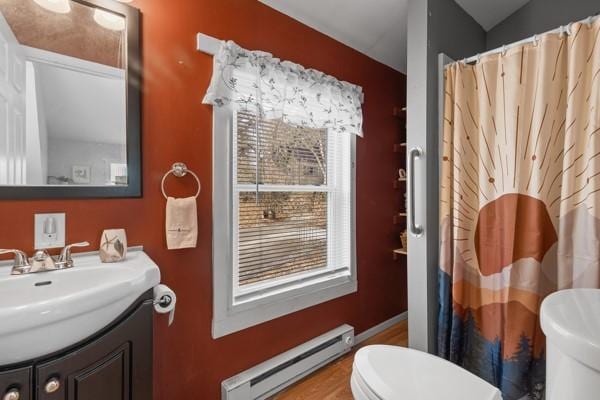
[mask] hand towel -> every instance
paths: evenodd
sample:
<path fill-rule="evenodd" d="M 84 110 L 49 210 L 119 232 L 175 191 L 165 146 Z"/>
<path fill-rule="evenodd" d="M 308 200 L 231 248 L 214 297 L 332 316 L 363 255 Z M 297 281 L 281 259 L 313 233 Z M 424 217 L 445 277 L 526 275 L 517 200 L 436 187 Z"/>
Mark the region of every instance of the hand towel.
<path fill-rule="evenodd" d="M 197 216 L 196 197 L 178 198 L 168 197 L 166 208 L 166 237 L 168 249 L 180 249 L 196 247 L 197 239 Z"/>

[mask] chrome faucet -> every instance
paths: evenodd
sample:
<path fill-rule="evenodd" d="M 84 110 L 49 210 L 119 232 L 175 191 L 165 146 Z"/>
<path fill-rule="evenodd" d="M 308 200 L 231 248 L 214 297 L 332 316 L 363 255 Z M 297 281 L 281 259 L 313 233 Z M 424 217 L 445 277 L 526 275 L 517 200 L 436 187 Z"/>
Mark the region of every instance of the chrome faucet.
<path fill-rule="evenodd" d="M 71 249 L 74 247 L 86 247 L 90 245 L 86 240 L 85 242 L 81 242 L 68 245 L 64 247 L 61 251 L 56 263 L 58 269 L 72 268 L 74 266 L 74 262 L 71 255 Z"/>
<path fill-rule="evenodd" d="M 20 250 L 14 249 L 0 249 L 0 255 L 5 254 L 14 253 L 14 260 L 12 269 L 11 274 L 14 275 L 26 274 L 30 273 L 31 269 L 31 265 L 29 263 L 26 253 Z"/>
<path fill-rule="evenodd" d="M 28 259 L 26 253 L 20 250 L 12 249 L 0 249 L 0 254 L 6 254 L 10 253 L 14 254 L 14 261 L 11 273 L 13 275 L 20 275 L 40 272 L 44 272 L 70 268 L 74 267 L 74 262 L 71 255 L 71 249 L 74 247 L 85 247 L 90 245 L 89 242 L 82 242 L 71 244 L 64 247 L 57 258 L 53 257 L 45 250 L 37 250 L 32 258 Z"/>

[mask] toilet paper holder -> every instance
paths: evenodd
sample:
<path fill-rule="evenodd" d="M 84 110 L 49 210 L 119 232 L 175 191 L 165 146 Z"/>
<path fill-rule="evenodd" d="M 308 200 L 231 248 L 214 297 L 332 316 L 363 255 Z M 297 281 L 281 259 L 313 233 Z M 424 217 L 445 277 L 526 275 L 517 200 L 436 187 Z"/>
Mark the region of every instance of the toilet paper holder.
<path fill-rule="evenodd" d="M 154 294 L 154 298 L 152 302 L 154 310 L 159 314 L 168 314 L 168 325 L 171 326 L 174 320 L 175 309 L 176 305 L 177 297 L 174 291 L 164 284 L 160 284 L 153 288 Z"/>
<path fill-rule="evenodd" d="M 170 295 L 166 294 L 164 296 L 163 294 L 160 298 L 153 300 L 153 304 L 156 305 L 158 305 L 162 307 L 168 307 L 173 301 L 172 297 Z"/>

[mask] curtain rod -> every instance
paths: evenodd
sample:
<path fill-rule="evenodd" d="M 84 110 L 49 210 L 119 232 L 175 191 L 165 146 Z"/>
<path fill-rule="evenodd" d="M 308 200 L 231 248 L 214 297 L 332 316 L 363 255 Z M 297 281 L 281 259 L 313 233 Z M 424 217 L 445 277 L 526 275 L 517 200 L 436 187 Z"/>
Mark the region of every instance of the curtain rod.
<path fill-rule="evenodd" d="M 571 35 L 571 25 L 574 23 L 570 23 L 567 25 L 561 26 L 555 29 L 546 32 L 541 34 L 537 34 L 522 40 L 515 42 L 511 44 L 502 46 L 455 62 L 460 62 L 466 64 L 476 63 L 482 57 L 498 53 L 503 53 L 512 48 L 525 44 L 533 42 L 537 42 L 540 36 L 555 33 Z M 594 15 L 576 22 L 585 23 L 591 25 L 594 21 L 600 17 L 599 15 Z"/>

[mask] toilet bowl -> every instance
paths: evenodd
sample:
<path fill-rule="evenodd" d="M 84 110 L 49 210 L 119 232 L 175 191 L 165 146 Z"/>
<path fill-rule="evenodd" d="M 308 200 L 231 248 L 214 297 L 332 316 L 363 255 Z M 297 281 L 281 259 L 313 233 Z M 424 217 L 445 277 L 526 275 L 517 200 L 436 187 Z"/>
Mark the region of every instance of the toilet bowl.
<path fill-rule="evenodd" d="M 438 357 L 419 351 L 396 346 L 382 345 L 372 345 L 360 349 L 355 356 L 351 381 L 351 388 L 355 400 L 502 400 L 501 394 L 499 390 L 487 382 L 458 366 Z"/>

